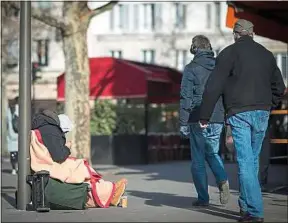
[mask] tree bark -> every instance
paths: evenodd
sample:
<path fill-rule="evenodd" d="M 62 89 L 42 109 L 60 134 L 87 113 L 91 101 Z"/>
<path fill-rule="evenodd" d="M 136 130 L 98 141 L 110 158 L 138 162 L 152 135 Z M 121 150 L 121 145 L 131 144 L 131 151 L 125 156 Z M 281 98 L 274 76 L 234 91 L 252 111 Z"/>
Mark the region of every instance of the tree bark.
<path fill-rule="evenodd" d="M 87 50 L 87 31 L 90 20 L 93 16 L 103 13 L 105 11 L 110 10 L 113 6 L 117 4 L 117 1 L 107 3 L 107 4 L 94 10 L 89 9 L 86 1 L 84 2 L 64 2 L 63 9 L 63 13 L 64 21 L 69 21 L 64 30 L 62 30 L 63 43 L 63 47 L 65 58 L 65 112 L 72 120 L 75 127 L 72 132 L 68 136 L 72 143 L 72 155 L 73 155 L 79 158 L 86 158 L 91 164 L 90 121 L 90 112 L 89 95 L 90 75 L 89 60 Z"/>
<path fill-rule="evenodd" d="M 86 34 L 88 26 L 88 21 L 82 21 L 73 13 L 69 13 L 69 10 L 64 11 L 64 17 L 66 21 L 69 21 L 69 29 L 66 29 L 63 35 L 63 47 L 65 58 L 65 112 L 70 117 L 74 124 L 74 129 L 68 136 L 72 142 L 72 155 L 73 155 L 79 158 L 84 158 L 90 161 L 90 116 L 89 93 L 89 73 L 90 75 L 89 62 L 87 52 L 87 43 Z"/>

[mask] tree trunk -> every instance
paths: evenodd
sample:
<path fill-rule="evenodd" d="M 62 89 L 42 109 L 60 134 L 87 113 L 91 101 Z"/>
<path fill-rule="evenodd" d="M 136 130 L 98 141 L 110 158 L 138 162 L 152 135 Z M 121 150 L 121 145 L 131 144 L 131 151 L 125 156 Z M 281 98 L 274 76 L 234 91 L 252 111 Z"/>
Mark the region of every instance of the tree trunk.
<path fill-rule="evenodd" d="M 85 28 L 85 23 L 74 17 L 68 15 L 67 18 L 71 26 L 68 33 L 66 31 L 63 37 L 63 45 L 65 57 L 65 112 L 70 117 L 74 124 L 74 128 L 68 137 L 72 142 L 72 155 L 73 155 L 79 158 L 84 158 L 91 162 L 90 157 L 90 116 L 89 93 L 89 76 L 90 72 L 87 51 L 86 34 L 88 26 L 88 20 Z"/>

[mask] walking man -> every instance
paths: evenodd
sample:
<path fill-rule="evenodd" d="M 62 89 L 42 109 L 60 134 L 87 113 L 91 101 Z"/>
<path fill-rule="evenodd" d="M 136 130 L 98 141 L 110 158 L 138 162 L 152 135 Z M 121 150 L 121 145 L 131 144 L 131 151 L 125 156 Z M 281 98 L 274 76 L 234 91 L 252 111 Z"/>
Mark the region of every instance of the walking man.
<path fill-rule="evenodd" d="M 263 222 L 263 201 L 258 177 L 259 163 L 259 156 L 263 141 L 266 131 L 271 107 L 277 105 L 284 93 L 285 87 L 281 73 L 277 66 L 276 61 L 272 53 L 253 40 L 253 24 L 247 20 L 239 19 L 235 24 L 233 32 L 235 43 L 224 49 L 219 55 L 216 60 L 216 66 L 207 82 L 200 111 L 200 124 L 202 128 L 207 128 L 208 124 L 215 105 L 220 96 L 223 95 L 228 124 L 231 126 L 234 143 L 236 151 L 236 156 L 239 169 L 238 173 L 240 186 L 240 193 L 239 200 L 240 212 L 242 216 L 239 221 L 244 222 Z"/>
<path fill-rule="evenodd" d="M 215 59 L 209 39 L 202 35 L 197 35 L 192 39 L 192 43 L 190 51 L 194 55 L 194 59 L 185 67 L 182 79 L 180 96 L 181 94 L 180 105 L 180 132 L 183 137 L 190 137 L 191 159 L 192 157 L 191 170 L 193 179 L 198 195 L 198 200 L 192 205 L 195 206 L 200 207 L 209 205 L 208 183 L 205 165 L 205 160 L 206 160 L 214 175 L 220 191 L 220 202 L 223 204 L 227 204 L 229 197 L 229 185 L 223 163 L 219 155 L 220 141 L 220 137 L 223 129 L 224 117 L 224 111 L 222 99 L 221 97 L 217 102 L 211 118 L 209 119 L 211 124 L 205 129 L 201 129 L 199 125 L 200 106 L 206 82 L 215 65 Z"/>

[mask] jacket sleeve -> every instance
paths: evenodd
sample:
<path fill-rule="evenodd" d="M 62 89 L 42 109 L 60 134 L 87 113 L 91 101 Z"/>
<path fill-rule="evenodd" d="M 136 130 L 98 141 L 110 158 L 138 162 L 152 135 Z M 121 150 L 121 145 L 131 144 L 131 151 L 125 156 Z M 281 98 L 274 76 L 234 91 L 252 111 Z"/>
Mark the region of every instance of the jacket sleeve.
<path fill-rule="evenodd" d="M 61 163 L 65 161 L 69 156 L 71 153 L 69 148 L 65 146 L 66 141 L 65 138 L 63 138 L 62 134 L 59 134 L 60 132 L 59 130 L 59 133 L 58 132 L 54 132 L 49 135 L 50 136 L 49 139 L 47 137 L 46 145 L 52 158 L 54 162 Z"/>
<path fill-rule="evenodd" d="M 215 67 L 208 79 L 205 88 L 202 98 L 202 102 L 200 108 L 200 120 L 202 120 L 209 121 L 212 114 L 215 106 L 219 98 L 223 92 L 225 83 L 229 75 L 233 68 L 233 56 L 231 52 L 231 48 L 225 48 L 219 55 L 216 59 L 216 62 Z"/>
<path fill-rule="evenodd" d="M 182 77 L 180 93 L 180 102 L 179 121 L 181 126 L 186 125 L 187 125 L 189 118 L 191 108 L 192 104 L 193 94 L 193 71 L 186 66 L 183 73 Z"/>
<path fill-rule="evenodd" d="M 273 56 L 273 65 L 274 67 L 271 79 L 271 83 L 272 99 L 272 107 L 274 108 L 278 106 L 280 102 L 282 97 L 283 97 L 285 90 L 285 85 L 282 77 L 281 72 L 277 65 L 275 58 Z"/>

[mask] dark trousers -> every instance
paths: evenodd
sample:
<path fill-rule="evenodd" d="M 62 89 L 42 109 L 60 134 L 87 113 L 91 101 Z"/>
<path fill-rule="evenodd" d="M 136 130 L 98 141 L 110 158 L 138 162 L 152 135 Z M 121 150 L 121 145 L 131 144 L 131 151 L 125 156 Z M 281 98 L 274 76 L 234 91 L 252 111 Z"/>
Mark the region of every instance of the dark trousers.
<path fill-rule="evenodd" d="M 262 186 L 267 184 L 268 180 L 268 173 L 270 161 L 270 143 L 269 128 L 267 128 L 266 134 L 264 140 L 263 139 L 262 149 L 260 154 L 260 158 L 259 175 L 259 179 L 260 183 Z"/>
<path fill-rule="evenodd" d="M 12 169 L 17 169 L 18 163 L 18 152 L 10 152 L 10 162 L 12 166 Z"/>

